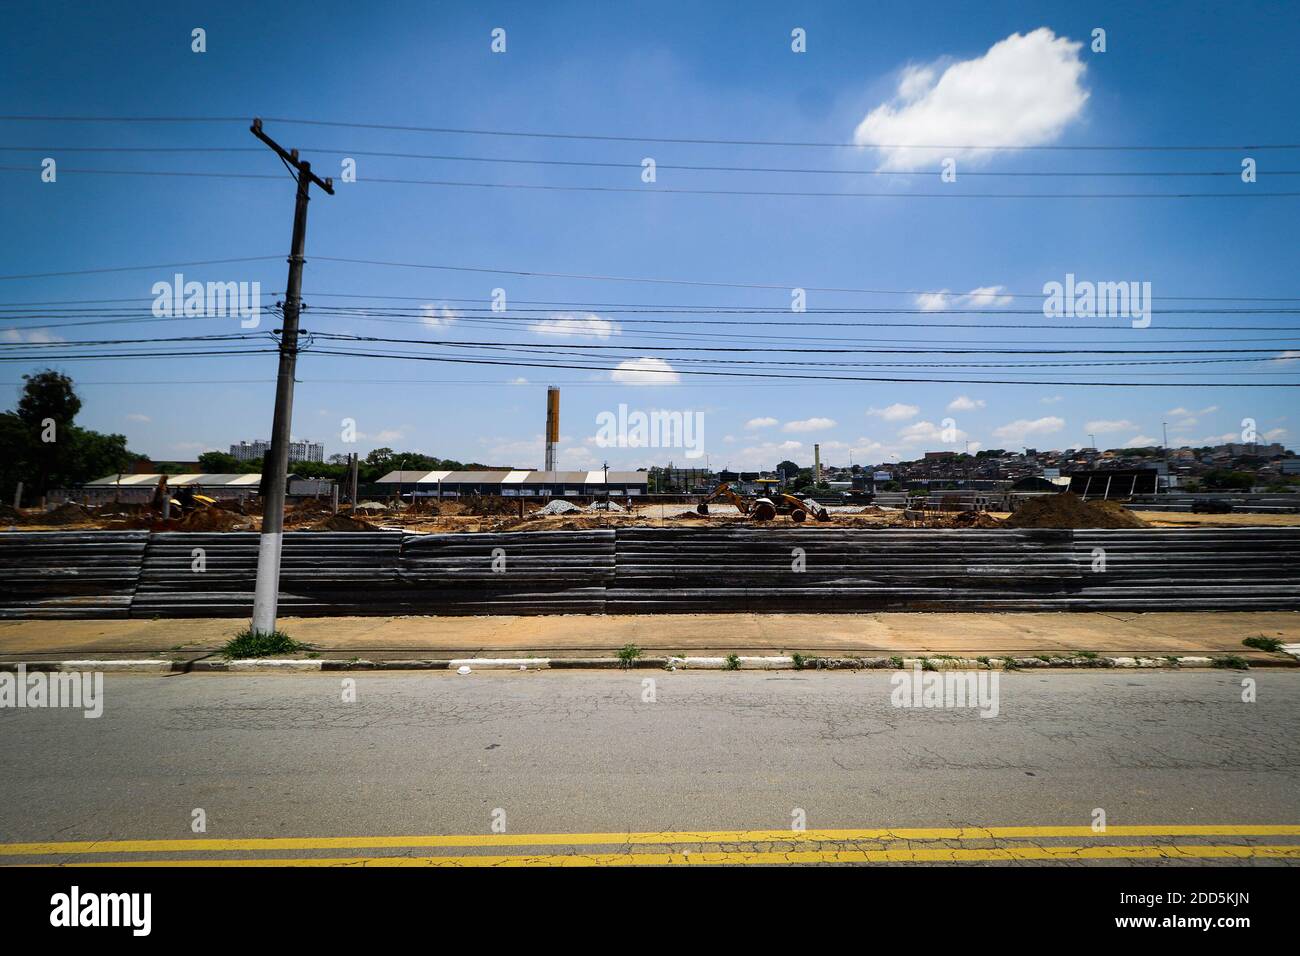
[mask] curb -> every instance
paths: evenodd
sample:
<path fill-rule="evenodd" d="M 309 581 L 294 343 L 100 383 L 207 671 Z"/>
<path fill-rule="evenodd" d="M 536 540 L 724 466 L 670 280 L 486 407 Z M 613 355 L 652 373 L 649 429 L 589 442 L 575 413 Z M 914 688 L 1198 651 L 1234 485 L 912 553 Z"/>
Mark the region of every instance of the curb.
<path fill-rule="evenodd" d="M 428 670 L 503 670 L 507 671 L 615 669 L 692 670 L 973 670 L 1092 669 L 1101 668 L 1174 670 L 1219 668 L 1236 670 L 1215 663 L 1237 655 L 1149 657 L 1100 656 L 1090 657 L 1053 657 L 1044 655 L 1040 657 L 802 657 L 797 665 L 793 656 L 738 657 L 733 660 L 721 657 L 645 657 L 626 662 L 618 658 L 473 658 L 386 660 L 346 659 L 203 659 L 195 661 L 174 661 L 165 659 L 0 661 L 0 672 L 49 672 L 90 671 L 154 674 L 191 673 L 312 673 L 328 671 L 405 671 Z M 1300 666 L 1300 660 L 1265 659 L 1246 662 L 1251 668 L 1287 668 Z"/>

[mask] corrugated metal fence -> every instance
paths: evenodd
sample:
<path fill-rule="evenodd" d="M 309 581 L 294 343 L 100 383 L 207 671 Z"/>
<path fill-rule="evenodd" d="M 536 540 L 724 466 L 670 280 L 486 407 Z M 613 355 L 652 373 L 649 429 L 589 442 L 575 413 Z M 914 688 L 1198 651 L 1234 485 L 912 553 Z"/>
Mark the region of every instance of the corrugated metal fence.
<path fill-rule="evenodd" d="M 1097 610 L 1300 609 L 1300 528 L 1112 530 L 849 530 L 814 528 L 629 529 L 487 534 L 287 533 L 284 543 L 281 606 L 289 615 L 508 614 L 778 611 L 787 613 L 889 610 Z M 250 614 L 259 536 L 251 533 L 17 532 L 0 534 L 0 618 L 239 617 Z"/>

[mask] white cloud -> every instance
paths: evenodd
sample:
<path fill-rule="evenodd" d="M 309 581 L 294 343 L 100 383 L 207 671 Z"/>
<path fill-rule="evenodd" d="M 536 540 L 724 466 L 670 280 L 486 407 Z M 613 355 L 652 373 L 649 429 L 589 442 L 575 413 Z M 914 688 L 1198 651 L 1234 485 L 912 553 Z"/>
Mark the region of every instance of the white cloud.
<path fill-rule="evenodd" d="M 754 429 L 774 426 L 778 424 L 778 419 L 771 417 L 758 417 L 749 420 L 745 426 L 748 429 Z"/>
<path fill-rule="evenodd" d="M 910 145 L 1026 147 L 1051 142 L 1080 114 L 1089 94 L 1081 83 L 1086 68 L 1079 54 L 1083 44 L 1057 36 L 1045 26 L 1026 34 L 1015 33 L 995 44 L 981 57 L 949 64 L 939 76 L 937 65 L 907 67 L 901 74 L 895 99 L 872 110 L 855 129 L 854 141 L 860 145 L 880 144 L 881 170 L 910 170 L 932 166 L 943 157 L 978 158 L 989 156 L 990 150 L 897 148 Z"/>
<path fill-rule="evenodd" d="M 879 417 L 887 421 L 903 421 L 913 417 L 920 411 L 918 406 L 901 403 L 895 403 L 883 408 L 870 407 L 866 414 Z"/>
<path fill-rule="evenodd" d="M 141 413 L 130 413 L 125 416 L 127 421 L 142 423 L 149 423 L 153 420 L 148 416 Z"/>
<path fill-rule="evenodd" d="M 990 308 L 1007 305 L 1013 302 L 1014 297 L 1006 292 L 1004 285 L 978 287 L 965 294 L 952 294 L 946 289 L 935 292 L 926 292 L 915 295 L 914 300 L 917 307 L 927 312 L 942 311 L 952 308 Z"/>
<path fill-rule="evenodd" d="M 1300 359 L 1300 351 L 1288 350 L 1279 354 L 1273 361 L 1289 363 Z"/>
<path fill-rule="evenodd" d="M 625 360 L 610 372 L 610 379 L 615 382 L 631 385 L 670 385 L 679 383 L 681 377 L 667 361 L 653 357 Z"/>
<path fill-rule="evenodd" d="M 949 293 L 947 289 L 937 292 L 926 292 L 915 295 L 915 303 L 917 307 L 925 311 L 944 311 L 948 306 Z"/>
<path fill-rule="evenodd" d="M 1084 430 L 1090 433 L 1104 434 L 1128 430 L 1138 427 L 1133 422 L 1126 420 L 1097 420 L 1087 422 Z"/>
<path fill-rule="evenodd" d="M 922 443 L 952 445 L 962 443 L 966 440 L 968 433 L 959 429 L 945 429 L 940 425 L 927 421 L 921 421 L 910 424 L 899 431 L 898 436 L 901 441 L 906 444 Z"/>
<path fill-rule="evenodd" d="M 3 337 L 4 341 L 14 343 L 22 342 L 35 343 L 53 343 L 67 341 L 62 337 L 54 334 L 45 329 L 23 330 L 10 328 L 5 330 Z"/>
<path fill-rule="evenodd" d="M 1286 436 L 1288 433 L 1286 428 L 1279 427 L 1267 431 L 1262 434 L 1264 438 L 1271 442 L 1276 441 Z"/>
<path fill-rule="evenodd" d="M 1063 396 L 1059 395 L 1047 396 L 1039 399 L 1041 404 L 1055 404 L 1063 401 Z"/>
<path fill-rule="evenodd" d="M 425 326 L 436 328 L 444 328 L 453 324 L 459 317 L 458 313 L 444 303 L 432 302 L 421 305 L 421 320 Z"/>
<path fill-rule="evenodd" d="M 1050 434 L 1061 430 L 1065 424 L 1065 420 L 1055 416 L 1045 416 L 1034 420 L 1020 419 L 994 429 L 993 433 L 996 438 L 1013 441 L 1023 440 L 1029 437 Z"/>
<path fill-rule="evenodd" d="M 1161 444 L 1158 440 L 1149 436 L 1139 434 L 1132 437 L 1125 442 L 1122 447 L 1129 448 L 1157 446 Z"/>
<path fill-rule="evenodd" d="M 530 329 L 537 334 L 571 337 L 593 337 L 604 339 L 620 334 L 620 328 L 616 323 L 593 314 L 580 315 L 560 314 L 547 319 L 531 323 Z"/>
<path fill-rule="evenodd" d="M 806 432 L 824 430 L 834 427 L 837 423 L 833 419 L 821 417 L 815 417 L 804 420 L 788 421 L 781 430 L 788 432 Z"/>
<path fill-rule="evenodd" d="M 525 385 L 529 384 L 529 379 L 522 377 L 517 377 L 512 379 L 509 384 L 514 385 Z"/>
<path fill-rule="evenodd" d="M 984 400 L 974 399 L 964 395 L 955 397 L 946 407 L 950 411 L 969 411 L 985 407 L 986 403 Z"/>
<path fill-rule="evenodd" d="M 1012 304 L 1014 297 L 1005 292 L 1005 285 L 977 287 L 961 299 L 961 303 L 970 307 L 983 308 L 989 308 Z"/>

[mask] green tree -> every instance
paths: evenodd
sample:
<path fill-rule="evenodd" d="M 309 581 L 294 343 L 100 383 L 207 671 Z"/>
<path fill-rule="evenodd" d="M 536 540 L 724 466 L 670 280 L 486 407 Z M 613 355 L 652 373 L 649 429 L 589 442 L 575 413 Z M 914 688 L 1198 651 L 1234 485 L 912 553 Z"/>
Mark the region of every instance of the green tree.
<path fill-rule="evenodd" d="M 228 453 L 217 451 L 208 451 L 198 456 L 198 464 L 201 472 L 209 474 L 229 474 L 240 473 L 241 462 L 232 455 Z"/>
<path fill-rule="evenodd" d="M 7 492 L 19 481 L 23 481 L 25 501 L 33 501 L 56 487 L 74 487 L 109 474 L 127 472 L 140 456 L 127 449 L 125 436 L 117 434 L 106 435 L 75 425 L 74 420 L 82 405 L 69 376 L 47 369 L 41 372 L 23 376 L 24 386 L 15 411 L 0 414 L 0 446 L 6 450 L 0 462 L 0 474 Z"/>

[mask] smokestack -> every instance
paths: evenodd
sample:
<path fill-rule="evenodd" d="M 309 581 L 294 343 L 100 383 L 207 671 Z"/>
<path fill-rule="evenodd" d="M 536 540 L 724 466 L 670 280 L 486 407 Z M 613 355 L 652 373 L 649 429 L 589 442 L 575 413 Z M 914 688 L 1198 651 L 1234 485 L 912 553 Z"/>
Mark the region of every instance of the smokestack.
<path fill-rule="evenodd" d="M 814 446 L 814 484 L 820 485 L 822 475 L 820 457 L 820 445 L 815 443 Z"/>
<path fill-rule="evenodd" d="M 545 461 L 545 471 L 552 472 L 557 470 L 556 457 L 559 435 L 559 403 L 560 391 L 558 387 L 552 386 L 548 388 L 547 403 Z"/>

